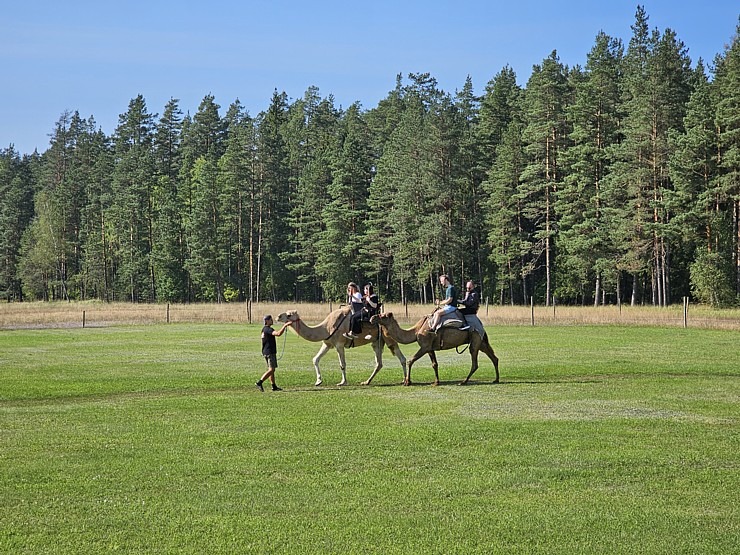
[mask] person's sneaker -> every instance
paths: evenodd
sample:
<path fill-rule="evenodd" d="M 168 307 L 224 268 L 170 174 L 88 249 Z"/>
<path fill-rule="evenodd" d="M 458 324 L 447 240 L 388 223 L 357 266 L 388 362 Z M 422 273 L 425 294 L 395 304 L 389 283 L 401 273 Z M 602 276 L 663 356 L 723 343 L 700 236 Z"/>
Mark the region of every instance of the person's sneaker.
<path fill-rule="evenodd" d="M 255 385 L 258 390 L 262 392 L 264 392 L 264 389 L 262 383 L 258 382 L 256 382 Z"/>
<path fill-rule="evenodd" d="M 282 391 L 282 388 L 279 387 L 275 385 L 272 386 L 272 391 Z"/>

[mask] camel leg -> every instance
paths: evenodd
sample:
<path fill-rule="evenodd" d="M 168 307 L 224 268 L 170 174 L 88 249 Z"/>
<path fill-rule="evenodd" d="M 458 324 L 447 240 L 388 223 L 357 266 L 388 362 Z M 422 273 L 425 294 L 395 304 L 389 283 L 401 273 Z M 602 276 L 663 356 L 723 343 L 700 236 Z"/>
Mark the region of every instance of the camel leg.
<path fill-rule="evenodd" d="M 440 382 L 439 380 L 438 369 L 439 367 L 435 352 L 430 350 L 429 354 L 434 372 L 435 376 L 435 380 L 432 385 L 438 386 Z"/>
<path fill-rule="evenodd" d="M 320 370 L 319 364 L 321 359 L 331 347 L 329 344 L 323 343 L 319 351 L 313 359 L 313 363 L 316 373 L 316 379 L 315 386 L 320 386 L 323 382 Z"/>
<path fill-rule="evenodd" d="M 404 380 L 404 385 L 408 386 L 412 385 L 411 376 L 411 370 L 414 362 L 423 356 L 426 352 L 420 348 L 407 362 L 407 367 L 406 374 Z"/>
<path fill-rule="evenodd" d="M 345 350 L 343 344 L 337 344 L 336 348 L 339 360 L 341 373 L 342 377 L 341 381 L 336 385 L 341 386 L 347 385 L 346 370 Z"/>
<path fill-rule="evenodd" d="M 389 348 L 393 354 L 397 357 L 401 365 L 404 377 L 406 376 L 407 368 L 407 361 L 400 348 L 398 345 L 389 345 Z"/>
<path fill-rule="evenodd" d="M 498 366 L 499 360 L 495 353 L 486 336 L 481 346 L 481 350 L 489 357 L 493 364 L 495 369 L 496 377 L 494 383 L 499 383 L 499 368 Z"/>
<path fill-rule="evenodd" d="M 478 357 L 479 347 L 474 348 L 471 344 L 470 348 L 471 360 L 471 369 L 468 375 L 459 385 L 466 385 L 473 374 L 474 374 L 478 367 Z"/>
<path fill-rule="evenodd" d="M 383 366 L 382 361 L 382 353 L 383 345 L 379 341 L 373 342 L 373 349 L 375 353 L 375 367 L 372 373 L 369 378 L 365 381 L 360 384 L 362 385 L 369 385 L 373 379 L 377 374 Z"/>

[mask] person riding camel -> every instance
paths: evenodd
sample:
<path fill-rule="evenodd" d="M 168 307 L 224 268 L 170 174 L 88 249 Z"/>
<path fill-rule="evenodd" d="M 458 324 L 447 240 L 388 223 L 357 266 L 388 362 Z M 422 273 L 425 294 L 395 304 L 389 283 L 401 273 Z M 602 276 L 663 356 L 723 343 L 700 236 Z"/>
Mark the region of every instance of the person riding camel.
<path fill-rule="evenodd" d="M 431 332 L 436 332 L 438 328 L 442 316 L 457 310 L 458 298 L 457 290 L 446 274 L 442 274 L 439 278 L 440 283 L 445 289 L 445 298 L 438 302 L 439 307 L 433 314 L 429 324 Z"/>
<path fill-rule="evenodd" d="M 458 303 L 463 306 L 459 310 L 464 315 L 470 315 L 477 314 L 480 304 L 480 296 L 475 287 L 475 283 L 470 279 L 466 284 L 466 292 L 465 297 Z"/>
<path fill-rule="evenodd" d="M 350 332 L 343 334 L 347 339 L 354 339 L 362 330 L 362 321 L 367 320 L 377 312 L 379 305 L 378 295 L 374 293 L 372 284 L 369 283 L 364 286 L 364 294 L 361 298 L 363 303 L 361 309 L 355 309 L 350 318 Z M 353 301 L 353 309 L 356 308 Z"/>

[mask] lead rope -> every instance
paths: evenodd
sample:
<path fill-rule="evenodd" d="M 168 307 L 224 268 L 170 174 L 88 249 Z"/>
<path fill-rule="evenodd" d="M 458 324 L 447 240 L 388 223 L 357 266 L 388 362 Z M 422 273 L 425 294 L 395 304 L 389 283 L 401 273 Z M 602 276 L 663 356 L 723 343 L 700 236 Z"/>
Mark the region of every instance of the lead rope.
<path fill-rule="evenodd" d="M 282 352 L 278 358 L 276 360 L 280 361 L 285 353 L 286 340 L 287 341 L 288 330 L 286 328 L 284 335 L 283 345 L 282 348 Z"/>

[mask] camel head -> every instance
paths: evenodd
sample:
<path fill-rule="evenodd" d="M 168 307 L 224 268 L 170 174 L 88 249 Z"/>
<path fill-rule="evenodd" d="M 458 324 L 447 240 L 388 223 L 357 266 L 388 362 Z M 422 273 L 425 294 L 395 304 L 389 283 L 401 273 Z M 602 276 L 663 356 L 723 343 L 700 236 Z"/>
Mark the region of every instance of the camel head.
<path fill-rule="evenodd" d="M 387 326 L 390 322 L 395 321 L 393 313 L 389 312 L 390 313 L 385 313 L 377 314 L 371 317 L 370 323 L 376 325 Z"/>
<path fill-rule="evenodd" d="M 295 322 L 300 320 L 300 317 L 297 311 L 293 310 L 288 311 L 280 314 L 277 318 L 278 322 L 285 323 L 289 321 Z"/>

